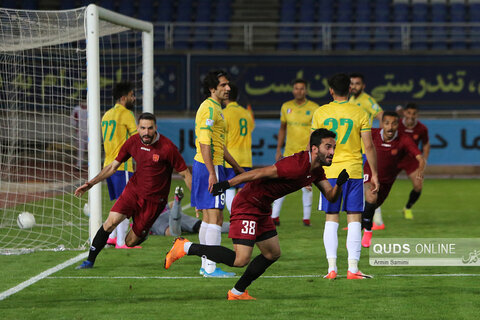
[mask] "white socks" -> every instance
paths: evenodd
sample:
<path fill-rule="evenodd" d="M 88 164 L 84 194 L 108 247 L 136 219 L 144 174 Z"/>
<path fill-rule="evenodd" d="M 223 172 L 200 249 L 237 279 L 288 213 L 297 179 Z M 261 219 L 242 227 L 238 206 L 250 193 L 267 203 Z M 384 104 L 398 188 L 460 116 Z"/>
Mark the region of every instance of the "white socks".
<path fill-rule="evenodd" d="M 117 241 L 116 245 L 119 246 L 124 246 L 125 244 L 125 240 L 127 232 L 129 225 L 129 221 L 131 221 L 127 218 L 128 219 L 124 219 L 116 228 L 117 237 Z"/>
<path fill-rule="evenodd" d="M 219 226 L 215 224 L 208 224 L 208 227 L 205 235 L 206 245 L 220 245 L 221 243 L 221 226 Z M 208 259 L 206 259 L 205 266 L 205 272 L 210 273 L 214 272 L 216 268 L 216 264 L 215 262 Z"/>
<path fill-rule="evenodd" d="M 230 188 L 226 190 L 225 197 L 226 206 L 230 214 L 231 214 L 231 209 L 232 203 L 236 193 L 236 189 L 234 188 Z"/>
<path fill-rule="evenodd" d="M 199 231 L 199 243 L 205 245 L 206 243 L 206 233 L 208 228 L 208 224 L 206 222 L 202 221 L 201 224 Z M 206 260 L 203 256 L 202 258 L 202 263 L 201 268 L 205 269 L 206 264 L 205 261 Z"/>
<path fill-rule="evenodd" d="M 309 220 L 311 216 L 311 212 L 312 202 L 313 192 L 304 187 L 302 189 L 303 210 L 303 219 L 305 220 Z"/>
<path fill-rule="evenodd" d="M 379 226 L 383 224 L 384 223 L 382 217 L 381 211 L 381 207 L 378 207 L 375 211 L 374 215 L 373 220 L 374 223 Z"/>
<path fill-rule="evenodd" d="M 285 196 L 278 199 L 273 202 L 272 211 L 272 218 L 278 218 L 280 215 L 280 213 Z"/>
<path fill-rule="evenodd" d="M 361 240 L 362 236 L 361 231 L 361 222 L 350 222 L 348 225 L 347 240 L 346 244 L 347 246 L 349 266 L 348 270 L 353 273 L 358 272 L 358 262 L 360 258 L 361 250 Z"/>
<path fill-rule="evenodd" d="M 323 238 L 326 255 L 329 265 L 328 274 L 332 271 L 337 271 L 336 261 L 337 257 L 338 239 L 337 231 L 339 225 L 337 222 L 329 221 L 325 221 L 325 225 Z"/>

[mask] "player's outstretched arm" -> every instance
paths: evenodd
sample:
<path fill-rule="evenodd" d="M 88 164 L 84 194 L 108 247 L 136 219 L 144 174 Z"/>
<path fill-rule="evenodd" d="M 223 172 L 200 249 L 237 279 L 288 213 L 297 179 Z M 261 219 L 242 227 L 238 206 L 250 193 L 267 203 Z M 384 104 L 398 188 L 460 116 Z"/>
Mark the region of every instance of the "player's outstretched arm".
<path fill-rule="evenodd" d="M 229 188 L 238 184 L 251 181 L 256 180 L 263 178 L 277 178 L 278 176 L 277 169 L 275 165 L 256 169 L 242 173 L 227 181 L 222 181 L 218 183 L 214 184 L 212 191 L 213 196 L 216 196 L 224 192 Z"/>
<path fill-rule="evenodd" d="M 375 147 L 373 143 L 371 131 L 366 131 L 361 133 L 361 137 L 364 144 L 366 157 L 371 169 L 372 175 L 371 179 L 372 187 L 372 192 L 377 192 L 380 186 L 378 178 L 377 161 L 377 156 Z"/>
<path fill-rule="evenodd" d="M 341 186 L 349 179 L 349 175 L 346 170 L 347 169 L 343 169 L 339 175 L 337 179 L 336 184 L 333 188 L 328 180 L 322 180 L 318 183 L 316 183 L 316 185 L 323 194 L 328 201 L 333 202 L 337 201 L 339 197 L 341 194 L 342 190 Z"/>
<path fill-rule="evenodd" d="M 191 190 L 192 184 L 192 175 L 189 169 L 187 167 L 187 169 L 181 172 L 178 173 L 182 176 L 183 176 L 186 186 Z"/>
<path fill-rule="evenodd" d="M 96 184 L 106 179 L 114 174 L 120 165 L 121 163 L 116 160 L 115 159 L 112 163 L 106 166 L 102 169 L 100 173 L 91 180 L 86 182 L 81 186 L 75 190 L 75 196 L 80 197 L 87 191 Z"/>

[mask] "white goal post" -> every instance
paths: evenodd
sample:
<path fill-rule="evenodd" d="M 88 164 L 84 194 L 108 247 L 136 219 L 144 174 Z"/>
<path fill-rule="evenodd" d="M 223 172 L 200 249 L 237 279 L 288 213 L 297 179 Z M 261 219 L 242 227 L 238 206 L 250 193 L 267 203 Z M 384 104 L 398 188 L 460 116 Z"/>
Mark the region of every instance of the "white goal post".
<path fill-rule="evenodd" d="M 99 183 L 88 192 L 88 213 L 83 210 L 87 197 L 77 198 L 72 195 L 76 188 L 99 173 L 102 168 L 102 139 L 101 118 L 105 111 L 114 106 L 112 91 L 115 83 L 129 81 L 134 85 L 138 108 L 134 106 L 133 113 L 154 112 L 153 24 L 116 13 L 92 4 L 87 7 L 62 11 L 18 10 L 0 8 L 0 254 L 15 254 L 43 250 L 84 250 L 102 224 L 102 212 L 107 213 L 112 206 L 105 188 Z M 32 213 L 36 221 L 32 228 L 24 228 L 17 224 L 18 214 L 25 211 Z"/>
<path fill-rule="evenodd" d="M 101 159 L 100 100 L 100 75 L 99 42 L 100 33 L 99 22 L 103 20 L 115 24 L 142 31 L 143 65 L 143 108 L 144 112 L 153 112 L 153 24 L 122 15 L 91 4 L 86 8 L 87 68 L 87 82 L 88 88 L 87 95 L 89 110 L 88 115 L 89 141 L 88 145 L 89 163 L 88 176 L 89 180 L 96 176 L 102 169 Z M 101 183 L 89 189 L 90 226 L 89 229 L 90 243 L 102 224 L 102 198 Z"/>

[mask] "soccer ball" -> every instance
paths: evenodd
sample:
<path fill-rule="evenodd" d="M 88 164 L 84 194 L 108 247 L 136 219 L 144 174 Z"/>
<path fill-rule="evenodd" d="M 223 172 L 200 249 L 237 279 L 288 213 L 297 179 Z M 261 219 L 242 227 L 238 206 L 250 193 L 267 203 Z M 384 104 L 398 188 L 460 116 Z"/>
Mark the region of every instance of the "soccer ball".
<path fill-rule="evenodd" d="M 28 212 L 22 212 L 18 215 L 17 219 L 17 223 L 20 229 L 29 229 L 35 226 L 35 219 L 34 215 Z"/>
<path fill-rule="evenodd" d="M 89 208 L 89 204 L 87 203 L 86 202 L 83 208 L 83 212 L 88 218 L 90 215 Z"/>

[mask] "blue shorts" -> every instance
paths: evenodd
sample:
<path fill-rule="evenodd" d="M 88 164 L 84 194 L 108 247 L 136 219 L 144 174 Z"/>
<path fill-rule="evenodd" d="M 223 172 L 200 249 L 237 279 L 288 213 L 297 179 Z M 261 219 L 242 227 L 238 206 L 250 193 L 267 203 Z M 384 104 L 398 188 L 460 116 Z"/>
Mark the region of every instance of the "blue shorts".
<path fill-rule="evenodd" d="M 236 174 L 233 169 L 234 168 L 225 168 L 226 174 L 226 179 L 229 180 L 236 176 Z M 242 183 L 237 185 L 233 188 L 243 188 L 245 184 L 246 183 Z M 245 171 L 246 172 L 252 170 L 252 168 L 250 167 L 242 167 Z"/>
<path fill-rule="evenodd" d="M 225 203 L 225 193 L 215 197 L 209 192 L 208 187 L 208 183 L 209 173 L 204 163 L 202 163 L 195 160 L 192 167 L 192 179 L 191 202 L 191 206 L 196 208 L 200 210 L 205 209 L 218 209 L 223 210 Z M 218 182 L 226 180 L 225 170 L 224 166 L 219 165 L 214 166 L 216 173 Z"/>
<path fill-rule="evenodd" d="M 117 171 L 110 177 L 106 179 L 108 187 L 110 198 L 110 200 L 114 200 L 119 198 L 125 187 L 128 181 L 131 177 L 133 174 L 133 172 L 123 171 L 124 170 L 120 171 Z"/>
<path fill-rule="evenodd" d="M 364 208 L 364 198 L 363 179 L 350 179 L 342 185 L 342 195 L 334 204 L 326 200 L 325 196 L 321 193 L 320 200 L 318 210 L 326 211 L 324 212 L 329 213 L 337 213 L 341 211 L 354 212 L 363 212 Z M 329 179 L 328 180 L 332 186 L 335 186 L 337 178 Z M 343 200 L 343 206 L 342 203 L 342 198 Z"/>

